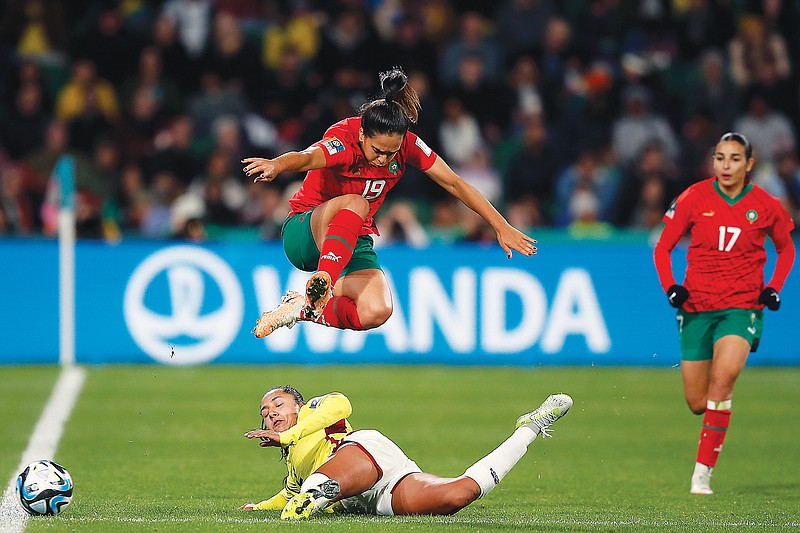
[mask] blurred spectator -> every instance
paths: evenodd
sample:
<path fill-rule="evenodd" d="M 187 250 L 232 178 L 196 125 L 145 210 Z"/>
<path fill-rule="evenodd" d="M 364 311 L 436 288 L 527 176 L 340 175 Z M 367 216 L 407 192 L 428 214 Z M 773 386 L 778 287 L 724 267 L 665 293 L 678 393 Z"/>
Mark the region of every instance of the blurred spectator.
<path fill-rule="evenodd" d="M 622 33 L 623 27 L 623 18 L 619 0 L 588 0 L 588 5 L 578 13 L 573 25 L 576 44 L 582 56 L 587 58 L 592 57 L 605 61 L 618 56 L 620 46 L 619 37 Z"/>
<path fill-rule="evenodd" d="M 452 243 L 462 241 L 465 236 L 465 229 L 461 223 L 460 202 L 452 197 L 447 197 L 433 203 L 432 210 L 432 219 L 430 224 L 427 229 L 429 238 L 431 243 Z"/>
<path fill-rule="evenodd" d="M 680 191 L 697 181 L 709 177 L 714 174 L 713 168 L 709 167 L 712 156 L 712 149 L 717 143 L 720 137 L 731 128 L 722 126 L 713 120 L 711 115 L 706 109 L 699 109 L 682 125 L 681 148 L 681 166 L 682 183 L 677 187 Z"/>
<path fill-rule="evenodd" d="M 544 211 L 546 216 L 549 211 L 553 184 L 558 167 L 558 162 L 548 138 L 548 134 L 544 120 L 540 115 L 534 115 L 526 119 L 522 139 L 522 148 L 510 159 L 506 181 L 506 190 L 505 199 L 510 200 L 519 200 L 526 197 L 535 198 L 537 203 Z"/>
<path fill-rule="evenodd" d="M 180 41 L 190 57 L 197 59 L 203 54 L 208 44 L 211 24 L 213 0 L 167 0 L 162 7 L 162 13 L 172 21 L 177 30 Z"/>
<path fill-rule="evenodd" d="M 533 229 L 544 225 L 544 219 L 539 201 L 530 195 L 519 199 L 509 199 L 506 205 L 506 217 L 510 224 L 524 232 L 530 235 Z"/>
<path fill-rule="evenodd" d="M 795 136 L 790 122 L 786 116 L 773 108 L 769 98 L 760 87 L 754 87 L 750 90 L 746 112 L 735 121 L 734 129 L 744 134 L 750 141 L 753 146 L 756 157 L 765 163 L 774 163 L 776 150 L 781 146 L 790 145 L 796 145 Z"/>
<path fill-rule="evenodd" d="M 794 147 L 785 146 L 776 156 L 775 172 L 785 187 L 787 203 L 785 205 L 792 216 L 796 225 L 800 225 L 800 160 L 798 157 L 797 149 Z"/>
<path fill-rule="evenodd" d="M 155 136 L 161 121 L 163 120 L 157 100 L 153 97 L 153 93 L 145 87 L 140 87 L 132 96 L 125 110 L 123 120 L 119 121 L 114 135 L 122 152 L 122 158 L 125 163 L 136 163 L 153 153 Z"/>
<path fill-rule="evenodd" d="M 580 152 L 576 161 L 561 172 L 556 179 L 555 186 L 556 209 L 555 218 L 555 223 L 561 225 L 568 225 L 574 218 L 575 214 L 570 212 L 571 199 L 576 189 L 584 189 L 592 193 L 596 203 L 595 218 L 607 222 L 612 219 L 612 213 L 619 183 L 617 181 L 619 177 L 608 168 L 601 165 L 599 150 L 588 148 Z"/>
<path fill-rule="evenodd" d="M 37 181 L 30 168 L 22 164 L 10 164 L 3 166 L 0 172 L 0 208 L 3 220 L 2 228 L 5 233 L 19 236 L 31 234 L 40 227 L 39 215 L 38 210 L 41 203 L 41 192 L 34 189 Z"/>
<path fill-rule="evenodd" d="M 505 53 L 506 57 L 514 57 L 519 54 L 530 54 L 541 48 L 547 26 L 551 17 L 555 15 L 554 3 L 550 0 L 505 0 L 497 11 L 494 18 L 497 29 L 497 35 Z"/>
<path fill-rule="evenodd" d="M 730 56 L 732 77 L 739 86 L 745 88 L 761 78 L 760 70 L 766 66 L 775 69 L 776 76 L 780 79 L 789 78 L 791 70 L 785 39 L 779 34 L 765 27 L 763 19 L 755 15 L 748 15 L 740 17 L 738 32 L 730 42 L 728 47 Z"/>
<path fill-rule="evenodd" d="M 215 120 L 223 116 L 229 115 L 241 120 L 249 108 L 249 103 L 242 91 L 235 87 L 224 84 L 218 74 L 209 71 L 202 74 L 200 91 L 193 95 L 188 104 L 188 110 L 193 120 L 195 135 L 209 139 L 212 133 L 212 126 Z"/>
<path fill-rule="evenodd" d="M 101 8 L 96 12 L 91 8 L 86 15 L 88 28 L 74 40 L 74 44 L 72 52 L 74 56 L 89 59 L 95 66 L 99 77 L 109 81 L 115 87 L 120 88 L 129 75 L 130 66 L 135 64 L 141 44 L 133 33 L 124 26 L 124 16 L 121 6 L 110 4 L 102 4 L 94 3 Z"/>
<path fill-rule="evenodd" d="M 128 164 L 121 170 L 120 181 L 115 202 L 117 206 L 117 221 L 122 231 L 139 231 L 149 208 L 149 194 L 145 186 L 141 170 L 136 164 Z"/>
<path fill-rule="evenodd" d="M 185 196 L 193 197 L 196 204 L 202 206 L 201 213 L 194 214 L 202 219 L 208 224 L 231 225 L 238 221 L 238 212 L 244 206 L 246 198 L 246 191 L 242 183 L 242 178 L 238 168 L 234 169 L 227 153 L 223 150 L 217 149 L 209 156 L 205 171 L 193 180 L 186 192 Z M 184 221 L 176 222 L 176 227 L 181 227 Z"/>
<path fill-rule="evenodd" d="M 678 154 L 678 143 L 671 126 L 664 117 L 650 110 L 650 95 L 645 88 L 637 86 L 627 87 L 623 97 L 624 104 L 622 115 L 614 122 L 612 135 L 613 139 L 613 145 L 620 162 L 623 166 L 631 164 L 646 145 L 656 142 L 660 143 L 667 158 L 674 161 Z"/>
<path fill-rule="evenodd" d="M 246 41 L 238 22 L 230 12 L 220 11 L 213 16 L 213 32 L 203 60 L 204 71 L 217 73 L 223 85 L 234 88 L 243 92 L 251 102 L 257 101 L 261 96 L 261 88 L 264 82 L 263 70 L 260 66 L 259 50 L 254 45 Z"/>
<path fill-rule="evenodd" d="M 185 94 L 189 93 L 195 89 L 199 75 L 198 59 L 190 57 L 179 38 L 174 20 L 165 14 L 161 14 L 153 20 L 151 35 L 153 47 L 159 52 L 163 66 L 160 72 L 165 79 L 173 83 Z"/>
<path fill-rule="evenodd" d="M 194 151 L 194 123 L 189 115 L 179 115 L 156 134 L 154 141 L 154 153 L 150 156 L 143 159 L 142 168 L 146 182 L 150 182 L 153 176 L 160 172 L 167 172 L 173 175 L 177 179 L 181 186 L 186 187 L 195 177 L 201 167 L 200 159 Z"/>
<path fill-rule="evenodd" d="M 418 218 L 413 204 L 403 201 L 397 201 L 386 207 L 380 212 L 376 223 L 380 235 L 375 238 L 375 247 L 396 243 L 404 243 L 415 248 L 421 248 L 429 245 L 429 239 L 427 233 Z"/>
<path fill-rule="evenodd" d="M 699 58 L 699 64 L 700 78 L 690 86 L 686 92 L 683 103 L 683 119 L 685 120 L 701 111 L 709 113 L 712 120 L 726 130 L 730 129 L 735 119 L 741 111 L 741 91 L 727 75 L 725 60 L 722 54 L 714 48 L 703 53 Z"/>
<path fill-rule="evenodd" d="M 649 143 L 642 148 L 633 165 L 625 170 L 616 201 L 614 217 L 614 224 L 620 226 L 643 225 L 652 221 L 654 215 L 650 212 L 659 208 L 654 202 L 661 202 L 659 220 L 667 208 L 669 202 L 678 194 L 677 168 L 661 143 L 656 141 Z"/>
<path fill-rule="evenodd" d="M 56 105 L 56 118 L 63 121 L 68 122 L 79 116 L 89 107 L 95 109 L 111 124 L 119 115 L 119 106 L 116 92 L 114 88 L 108 81 L 97 76 L 94 64 L 89 59 L 78 59 L 73 65 L 71 78 L 58 94 Z"/>
<path fill-rule="evenodd" d="M 263 64 L 271 71 L 279 73 L 282 67 L 284 52 L 290 48 L 295 54 L 299 66 L 306 68 L 313 60 L 319 51 L 321 39 L 319 28 L 320 22 L 318 15 L 310 8 L 310 2 L 304 1 L 293 2 L 287 7 L 282 6 L 280 1 L 267 1 L 265 9 L 269 9 L 273 15 L 271 19 L 273 24 L 267 26 L 264 32 L 261 56 Z"/>
<path fill-rule="evenodd" d="M 189 215 L 178 218 L 173 224 L 173 209 L 173 205 L 181 193 L 181 187 L 173 174 L 163 171 L 158 173 L 153 177 L 152 185 L 149 189 L 150 196 L 147 210 L 141 223 L 142 236 L 154 238 L 165 238 L 174 235 L 186 223 L 184 222 L 193 216 Z"/>
<path fill-rule="evenodd" d="M 321 81 L 303 64 L 299 50 L 287 45 L 279 52 L 277 68 L 267 73 L 267 79 L 260 91 L 257 107 L 262 115 L 276 125 L 279 129 L 285 125 L 301 121 L 306 107 L 315 103 L 316 93 Z"/>
<path fill-rule="evenodd" d="M 443 119 L 439 127 L 439 141 L 441 145 L 443 157 L 455 166 L 465 164 L 473 154 L 477 152 L 483 142 L 477 119 L 467 112 L 462 101 L 454 97 L 448 97 L 444 103 L 444 112 Z"/>
<path fill-rule="evenodd" d="M 459 34 L 444 45 L 439 63 L 439 73 L 441 81 L 446 85 L 450 86 L 458 82 L 459 70 L 463 58 L 469 55 L 478 56 L 481 61 L 483 74 L 488 82 L 493 82 L 501 79 L 502 65 L 502 52 L 497 42 L 485 30 L 486 21 L 479 13 L 472 11 L 464 13 L 461 17 Z"/>
<path fill-rule="evenodd" d="M 279 240 L 282 224 L 288 211 L 288 206 L 279 187 L 274 183 L 249 183 L 245 203 L 241 211 L 242 222 L 249 226 L 255 226 L 259 228 L 259 235 L 262 240 Z"/>
<path fill-rule="evenodd" d="M 508 75 L 507 83 L 512 92 L 514 114 L 530 115 L 543 113 L 546 107 L 545 98 L 540 87 L 538 67 L 533 57 L 529 55 L 522 55 L 515 60 Z"/>
<path fill-rule="evenodd" d="M 172 80 L 164 76 L 164 68 L 160 49 L 154 46 L 147 46 L 141 49 L 138 59 L 138 69 L 136 73 L 128 76 L 122 86 L 121 99 L 124 105 L 131 105 L 135 94 L 141 90 L 147 91 L 159 110 L 166 115 L 174 115 L 180 110 L 181 106 L 179 89 Z"/>
<path fill-rule="evenodd" d="M 323 28 L 321 45 L 315 61 L 315 68 L 321 75 L 325 83 L 330 84 L 336 83 L 336 77 L 337 71 L 346 70 L 352 73 L 353 79 L 352 83 L 358 89 L 368 89 L 373 85 L 372 73 L 378 69 L 382 60 L 380 43 L 370 23 L 361 10 L 346 9 L 336 13 L 335 17 Z M 382 65 L 387 68 L 392 65 Z"/>
<path fill-rule="evenodd" d="M 87 153 L 91 151 L 95 142 L 102 136 L 109 136 L 120 113 L 115 89 L 107 80 L 97 77 L 94 64 L 86 59 L 80 59 L 74 63 L 70 80 L 58 94 L 56 105 L 56 118 L 67 123 L 70 129 L 71 146 Z"/>
<path fill-rule="evenodd" d="M 44 64 L 62 64 L 65 60 L 65 54 L 69 44 L 69 29 L 63 0 L 8 0 L 4 6 L 4 12 L 0 20 L 0 38 L 4 44 L 9 45 L 19 57 L 32 58 Z"/>
<path fill-rule="evenodd" d="M 462 102 L 465 108 L 477 121 L 481 127 L 482 135 L 490 142 L 497 142 L 507 129 L 510 121 L 511 111 L 514 104 L 514 95 L 510 90 L 491 80 L 485 75 L 483 61 L 479 55 L 470 53 L 461 57 L 458 67 L 458 78 L 447 93 Z"/>
<path fill-rule="evenodd" d="M 503 200 L 503 186 L 502 179 L 498 172 L 493 168 L 489 151 L 484 147 L 479 147 L 464 163 L 454 167 L 454 171 L 466 181 L 477 189 L 494 205 L 498 205 Z"/>
<path fill-rule="evenodd" d="M 731 9 L 721 7 L 719 0 L 689 0 L 685 10 L 677 16 L 676 31 L 678 36 L 679 56 L 685 62 L 694 62 L 700 54 L 709 49 L 722 49 L 733 37 L 735 30 Z"/>
<path fill-rule="evenodd" d="M 20 159 L 42 145 L 46 128 L 50 118 L 43 105 L 42 87 L 31 80 L 22 84 L 17 91 L 14 100 L 14 106 L 0 123 L 0 142 L 4 145 L 12 159 Z"/>
<path fill-rule="evenodd" d="M 436 75 L 437 59 L 436 55 L 430 52 L 435 46 L 427 38 L 424 32 L 424 21 L 418 16 L 409 13 L 399 16 L 394 23 L 391 38 L 387 41 L 384 54 L 392 59 L 393 64 L 402 65 L 407 72 L 417 71 L 423 73 L 430 79 L 435 79 Z"/>
<path fill-rule="evenodd" d="M 596 239 L 609 238 L 612 233 L 612 226 L 606 222 L 599 220 L 599 202 L 593 191 L 586 185 L 580 185 L 572 191 L 569 199 L 568 210 L 571 219 L 567 227 L 570 237 L 579 239 L 590 238 Z"/>

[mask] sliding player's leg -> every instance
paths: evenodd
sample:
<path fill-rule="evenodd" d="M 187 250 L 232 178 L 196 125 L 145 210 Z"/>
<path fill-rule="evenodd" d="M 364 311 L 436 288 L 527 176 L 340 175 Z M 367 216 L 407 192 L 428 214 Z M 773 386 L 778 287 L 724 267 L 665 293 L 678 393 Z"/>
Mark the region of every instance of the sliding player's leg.
<path fill-rule="evenodd" d="M 566 394 L 550 395 L 539 408 L 518 418 L 514 433 L 494 450 L 465 471 L 464 475 L 458 478 L 443 478 L 429 474 L 411 474 L 399 482 L 393 493 L 392 505 L 395 515 L 413 514 L 452 514 L 489 493 L 518 462 L 538 435 L 549 436 L 548 429 L 550 425 L 565 415 L 572 406 L 572 399 Z"/>

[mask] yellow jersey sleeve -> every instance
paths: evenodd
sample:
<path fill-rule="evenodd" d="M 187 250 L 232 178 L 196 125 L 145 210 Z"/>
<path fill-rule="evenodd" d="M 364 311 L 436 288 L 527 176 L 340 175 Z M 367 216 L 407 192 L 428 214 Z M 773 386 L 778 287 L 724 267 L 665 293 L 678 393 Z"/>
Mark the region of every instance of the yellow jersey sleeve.
<path fill-rule="evenodd" d="M 345 419 L 352 413 L 352 407 L 348 398 L 340 393 L 334 392 L 319 397 L 313 398 L 303 405 L 298 416 L 298 421 L 296 425 L 289 429 L 280 433 L 280 441 L 281 447 L 296 444 L 301 438 L 328 427 L 335 423 Z"/>
<path fill-rule="evenodd" d="M 285 506 L 289 499 L 285 489 L 266 500 L 260 502 L 256 504 L 255 509 L 260 510 L 282 510 Z"/>

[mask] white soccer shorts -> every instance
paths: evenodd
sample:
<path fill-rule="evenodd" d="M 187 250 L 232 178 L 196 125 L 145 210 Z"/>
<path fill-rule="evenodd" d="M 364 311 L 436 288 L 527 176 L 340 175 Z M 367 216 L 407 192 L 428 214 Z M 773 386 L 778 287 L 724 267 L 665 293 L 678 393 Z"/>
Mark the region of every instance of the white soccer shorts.
<path fill-rule="evenodd" d="M 379 479 L 372 488 L 359 495 L 341 500 L 341 504 L 348 513 L 370 514 L 390 516 L 394 515 L 392 507 L 392 491 L 402 478 L 409 474 L 423 472 L 416 463 L 407 457 L 403 451 L 391 440 L 378 431 L 374 430 L 357 430 L 343 438 L 339 447 L 357 445 L 368 455 L 379 471 Z"/>

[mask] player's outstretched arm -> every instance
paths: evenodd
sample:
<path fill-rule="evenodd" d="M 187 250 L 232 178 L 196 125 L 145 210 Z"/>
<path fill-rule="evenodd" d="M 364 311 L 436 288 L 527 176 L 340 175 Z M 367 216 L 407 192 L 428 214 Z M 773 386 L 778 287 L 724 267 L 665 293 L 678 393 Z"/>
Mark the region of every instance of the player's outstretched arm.
<path fill-rule="evenodd" d="M 282 172 L 301 172 L 324 167 L 326 163 L 325 157 L 321 149 L 315 145 L 304 150 L 288 152 L 273 159 L 254 157 L 242 159 L 241 162 L 246 164 L 242 171 L 249 177 L 254 176 L 254 182 L 270 182 Z"/>
<path fill-rule="evenodd" d="M 537 250 L 535 246 L 536 240 L 510 225 L 507 221 L 488 200 L 473 186 L 457 175 L 441 157 L 438 157 L 426 174 L 442 187 L 482 217 L 485 221 L 491 225 L 496 232 L 498 241 L 508 257 L 512 258 L 512 250 L 527 256 L 535 255 Z"/>

